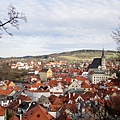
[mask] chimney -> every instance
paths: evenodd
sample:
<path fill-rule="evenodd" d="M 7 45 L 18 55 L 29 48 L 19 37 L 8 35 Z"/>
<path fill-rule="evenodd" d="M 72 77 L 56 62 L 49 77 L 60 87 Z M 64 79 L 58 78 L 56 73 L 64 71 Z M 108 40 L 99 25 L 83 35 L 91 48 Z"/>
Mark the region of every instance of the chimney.
<path fill-rule="evenodd" d="M 71 98 L 71 93 L 69 91 L 68 95 L 69 93 L 69 98 Z"/>
<path fill-rule="evenodd" d="M 20 120 L 22 120 L 22 114 L 20 112 Z"/>
<path fill-rule="evenodd" d="M 21 99 L 19 99 L 19 104 L 21 104 Z"/>

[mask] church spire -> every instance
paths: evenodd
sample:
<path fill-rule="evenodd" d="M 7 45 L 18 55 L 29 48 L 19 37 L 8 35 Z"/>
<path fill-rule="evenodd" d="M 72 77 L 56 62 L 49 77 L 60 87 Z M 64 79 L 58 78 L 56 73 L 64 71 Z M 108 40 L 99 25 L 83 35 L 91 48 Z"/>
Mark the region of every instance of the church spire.
<path fill-rule="evenodd" d="M 105 57 L 104 53 L 104 49 L 103 47 L 101 59 L 101 64 L 102 70 L 105 70 L 106 66 L 105 65 Z"/>
<path fill-rule="evenodd" d="M 102 54 L 101 58 L 105 58 L 104 53 L 104 49 L 103 47 Z"/>

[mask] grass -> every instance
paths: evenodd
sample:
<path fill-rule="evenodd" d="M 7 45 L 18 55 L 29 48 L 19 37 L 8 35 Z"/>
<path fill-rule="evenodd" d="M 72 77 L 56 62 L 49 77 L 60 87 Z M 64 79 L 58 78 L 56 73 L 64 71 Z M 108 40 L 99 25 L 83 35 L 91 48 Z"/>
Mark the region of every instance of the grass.
<path fill-rule="evenodd" d="M 62 58 L 72 62 L 72 61 L 76 60 L 81 61 L 91 61 L 95 58 L 100 58 L 101 56 L 101 52 L 97 53 L 87 53 L 73 54 L 69 55 L 59 56 L 59 58 Z M 105 58 L 108 59 L 112 59 L 116 58 L 116 53 L 105 53 Z"/>

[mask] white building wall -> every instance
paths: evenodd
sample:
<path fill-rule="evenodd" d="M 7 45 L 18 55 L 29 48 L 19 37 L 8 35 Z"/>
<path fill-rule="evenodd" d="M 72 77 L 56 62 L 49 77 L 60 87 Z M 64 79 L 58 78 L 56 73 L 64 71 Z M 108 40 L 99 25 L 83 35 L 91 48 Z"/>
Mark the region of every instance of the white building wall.
<path fill-rule="evenodd" d="M 36 91 L 32 92 L 34 91 L 27 91 L 26 89 L 25 93 L 34 101 L 38 101 L 38 97 L 39 99 L 43 94 L 45 97 L 49 97 L 50 96 L 50 92 L 46 91 L 46 92 L 39 91 L 41 92 Z"/>
<path fill-rule="evenodd" d="M 0 116 L 0 120 L 5 120 L 5 116 Z"/>
<path fill-rule="evenodd" d="M 107 81 L 109 77 L 108 75 L 102 74 L 93 74 L 92 77 L 92 83 L 95 84 L 99 83 L 101 81 Z"/>

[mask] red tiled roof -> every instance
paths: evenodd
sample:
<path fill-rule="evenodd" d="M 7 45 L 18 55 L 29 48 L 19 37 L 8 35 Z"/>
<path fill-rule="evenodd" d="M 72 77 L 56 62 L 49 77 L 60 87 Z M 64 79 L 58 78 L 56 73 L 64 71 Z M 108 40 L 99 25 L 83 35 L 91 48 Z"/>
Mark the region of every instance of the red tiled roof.
<path fill-rule="evenodd" d="M 32 101 L 32 100 L 29 96 L 21 95 L 20 95 L 18 99 L 21 99 L 23 101 Z"/>
<path fill-rule="evenodd" d="M 58 82 L 59 81 L 54 80 L 50 80 L 48 85 L 51 86 L 57 86 Z"/>
<path fill-rule="evenodd" d="M 62 105 L 63 103 L 61 99 L 57 97 L 53 103 L 53 105 Z"/>
<path fill-rule="evenodd" d="M 25 91 L 34 92 L 50 92 L 50 90 L 27 90 Z"/>
<path fill-rule="evenodd" d="M 82 88 L 91 88 L 90 84 L 88 84 L 84 82 L 82 82 L 81 85 Z"/>
<path fill-rule="evenodd" d="M 51 103 L 53 103 L 57 97 L 58 96 L 52 95 L 50 95 L 49 99 Z"/>
<path fill-rule="evenodd" d="M 23 120 L 54 120 L 54 117 L 49 114 L 46 109 L 39 105 L 36 106 L 28 111 L 27 113 L 23 115 Z"/>
<path fill-rule="evenodd" d="M 78 76 L 75 78 L 79 81 L 83 81 L 88 80 L 86 77 L 82 76 Z"/>
<path fill-rule="evenodd" d="M 1 105 L 0 108 L 0 116 L 5 116 L 6 111 L 5 108 L 4 109 Z"/>
<path fill-rule="evenodd" d="M 19 120 L 19 118 L 15 115 L 13 116 L 8 120 Z"/>
<path fill-rule="evenodd" d="M 0 95 L 8 95 L 14 90 L 10 89 L 2 90 L 0 88 Z"/>
<path fill-rule="evenodd" d="M 62 105 L 51 105 L 53 104 L 50 105 L 51 109 L 52 112 L 56 112 Z"/>
<path fill-rule="evenodd" d="M 7 108 L 17 111 L 19 105 L 19 101 L 17 100 L 14 101 L 10 103 L 9 104 L 7 107 Z"/>

